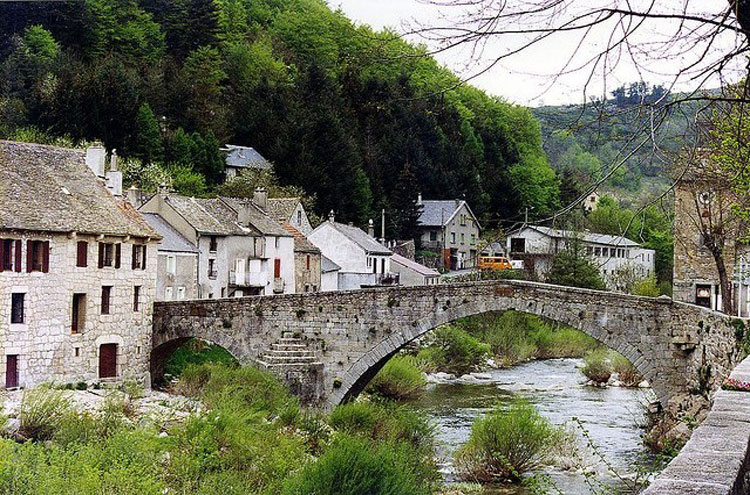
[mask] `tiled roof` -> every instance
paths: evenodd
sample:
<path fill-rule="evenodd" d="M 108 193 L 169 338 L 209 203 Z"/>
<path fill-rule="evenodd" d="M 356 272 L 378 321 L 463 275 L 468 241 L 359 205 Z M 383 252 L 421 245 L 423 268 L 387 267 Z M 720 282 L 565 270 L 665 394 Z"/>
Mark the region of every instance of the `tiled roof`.
<path fill-rule="evenodd" d="M 86 165 L 84 151 L 43 145 L 5 141 L 0 141 L 0 229 L 12 229 L 57 232 L 73 232 L 93 234 L 126 235 L 159 238 L 158 233 L 151 228 L 127 202 L 114 197 Z"/>
<path fill-rule="evenodd" d="M 435 270 L 434 270 L 409 259 L 398 254 L 395 252 L 391 258 L 391 263 L 396 263 L 412 270 L 424 276 L 432 276 L 437 277 L 441 274 Z"/>
<path fill-rule="evenodd" d="M 234 218 L 236 218 L 245 204 L 250 207 L 248 211 L 250 225 L 263 235 L 282 237 L 291 237 L 291 234 L 285 229 L 275 220 L 269 216 L 249 199 L 222 197 L 219 200 L 229 207 L 234 213 Z"/>
<path fill-rule="evenodd" d="M 225 162 L 226 166 L 238 168 L 246 168 L 269 169 L 273 165 L 252 147 L 248 147 L 232 145 L 225 145 L 222 150 L 227 153 Z"/>
<path fill-rule="evenodd" d="M 335 263 L 325 256 L 321 256 L 321 273 L 328 273 L 341 270 L 341 267 Z"/>
<path fill-rule="evenodd" d="M 197 253 L 198 251 L 195 245 L 183 236 L 159 215 L 154 213 L 142 213 L 145 220 L 162 236 L 162 240 L 159 246 L 160 251 Z"/>
<path fill-rule="evenodd" d="M 473 213 L 464 200 L 426 200 L 421 202 L 422 210 L 419 219 L 419 225 L 430 227 L 441 227 L 449 222 L 458 209 L 465 205 L 469 213 L 477 220 Z"/>
<path fill-rule="evenodd" d="M 315 246 L 298 230 L 288 223 L 284 223 L 283 226 L 286 230 L 292 234 L 294 238 L 294 251 L 297 252 L 320 253 L 320 250 Z"/>
<path fill-rule="evenodd" d="M 391 255 L 392 252 L 362 230 L 356 227 L 335 222 L 330 222 L 326 222 L 362 248 L 368 253 L 373 254 Z"/>
<path fill-rule="evenodd" d="M 579 232 L 567 230 L 554 229 L 547 227 L 530 225 L 527 227 L 536 230 L 544 234 L 554 238 L 578 238 L 585 242 L 624 247 L 636 247 L 640 244 L 623 236 L 615 236 L 604 234 L 585 232 Z"/>
<path fill-rule="evenodd" d="M 241 227 L 237 222 L 237 213 L 219 198 L 196 198 L 169 194 L 164 198 L 165 202 L 181 215 L 195 230 L 202 234 L 221 235 L 247 235 L 258 234 L 250 229 Z"/>
<path fill-rule="evenodd" d="M 269 198 L 267 201 L 267 212 L 271 217 L 280 222 L 285 222 L 289 220 L 293 212 L 300 200 L 299 198 Z"/>

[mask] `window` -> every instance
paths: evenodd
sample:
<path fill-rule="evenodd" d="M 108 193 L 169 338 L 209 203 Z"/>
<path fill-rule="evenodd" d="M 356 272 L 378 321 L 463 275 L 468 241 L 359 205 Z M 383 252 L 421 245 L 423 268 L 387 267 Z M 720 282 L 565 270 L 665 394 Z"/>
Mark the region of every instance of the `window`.
<path fill-rule="evenodd" d="M 99 243 L 98 264 L 98 268 L 109 267 L 120 268 L 121 260 L 121 243 Z"/>
<path fill-rule="evenodd" d="M 184 300 L 186 296 L 186 288 L 183 286 L 179 286 L 181 287 L 177 287 L 177 299 L 180 300 Z"/>
<path fill-rule="evenodd" d="M 275 260 L 274 258 L 274 278 L 280 278 L 281 274 L 281 259 L 276 258 Z"/>
<path fill-rule="evenodd" d="M 165 290 L 164 299 L 168 301 L 172 300 L 173 298 L 173 287 L 166 287 Z M 212 295 L 209 295 L 209 299 L 211 296 Z"/>
<path fill-rule="evenodd" d="M 591 246 L 586 246 L 586 255 L 588 256 L 592 256 L 593 252 L 593 247 Z"/>
<path fill-rule="evenodd" d="M 461 244 L 464 244 L 465 242 L 465 234 L 463 233 L 460 234 Z"/>
<path fill-rule="evenodd" d="M 275 248 L 279 248 L 280 242 L 280 238 L 278 237 L 276 237 L 274 238 Z"/>
<path fill-rule="evenodd" d="M 88 247 L 88 242 L 84 241 L 77 241 L 77 252 L 76 267 L 87 267 Z"/>
<path fill-rule="evenodd" d="M 437 241 L 437 231 L 430 231 L 429 234 L 429 240 L 433 242 Z"/>
<path fill-rule="evenodd" d="M 217 250 L 217 244 L 218 244 L 216 236 L 211 236 L 210 239 L 209 251 L 215 253 Z"/>
<path fill-rule="evenodd" d="M 101 314 L 105 315 L 110 314 L 110 308 L 111 298 L 112 286 L 103 286 L 101 294 Z"/>
<path fill-rule="evenodd" d="M 12 271 L 21 272 L 21 240 L 3 239 L 0 243 L 0 271 Z"/>
<path fill-rule="evenodd" d="M 86 294 L 82 293 L 73 294 L 72 306 L 71 329 L 71 333 L 75 334 L 82 333 L 85 328 L 86 298 Z"/>
<path fill-rule="evenodd" d="M 145 270 L 146 268 L 146 245 L 138 244 L 134 244 L 132 247 L 132 259 L 131 266 L 133 270 L 138 270 L 136 269 Z"/>
<path fill-rule="evenodd" d="M 31 241 L 27 241 L 27 272 L 48 272 L 49 264 L 49 241 L 29 240 Z"/>
<path fill-rule="evenodd" d="M 25 297 L 25 293 L 13 293 L 11 303 L 11 324 L 23 324 L 25 321 L 24 307 Z"/>
<path fill-rule="evenodd" d="M 386 272 L 386 260 L 387 259 L 383 258 L 381 260 L 381 273 L 385 274 Z"/>
<path fill-rule="evenodd" d="M 511 238 L 511 252 L 516 253 L 522 253 L 526 252 L 525 245 L 525 238 Z"/>
<path fill-rule="evenodd" d="M 463 226 L 467 225 L 466 224 L 466 216 L 465 214 L 461 214 L 460 217 L 460 224 Z"/>
<path fill-rule="evenodd" d="M 601 248 L 599 247 L 595 247 L 594 252 L 594 253 L 596 257 L 600 257 L 601 255 Z"/>
<path fill-rule="evenodd" d="M 309 271 L 310 271 L 311 263 L 311 257 L 310 255 L 306 255 L 306 270 Z"/>
<path fill-rule="evenodd" d="M 456 242 L 456 236 L 455 232 L 451 232 L 451 243 L 455 244 Z"/>
<path fill-rule="evenodd" d="M 213 259 L 209 259 L 208 262 L 208 275 L 209 279 L 217 279 L 216 260 Z"/>
<path fill-rule="evenodd" d="M 302 212 L 303 211 L 299 210 L 297 212 L 297 224 L 300 225 L 302 224 Z"/>
<path fill-rule="evenodd" d="M 372 265 L 372 258 L 368 257 L 367 260 L 367 266 L 369 269 Z"/>
<path fill-rule="evenodd" d="M 167 256 L 166 265 L 166 272 L 171 275 L 174 275 L 176 272 L 176 259 L 174 255 L 169 255 Z"/>
<path fill-rule="evenodd" d="M 134 312 L 138 312 L 140 308 L 140 294 L 141 286 L 134 286 L 133 306 L 133 310 Z"/>
<path fill-rule="evenodd" d="M 470 241 L 472 245 L 476 244 L 476 236 L 475 234 L 471 234 L 471 241 Z"/>
<path fill-rule="evenodd" d="M 607 247 L 603 248 L 602 249 L 602 256 L 604 257 L 608 257 L 609 255 L 609 248 L 605 248 Z"/>

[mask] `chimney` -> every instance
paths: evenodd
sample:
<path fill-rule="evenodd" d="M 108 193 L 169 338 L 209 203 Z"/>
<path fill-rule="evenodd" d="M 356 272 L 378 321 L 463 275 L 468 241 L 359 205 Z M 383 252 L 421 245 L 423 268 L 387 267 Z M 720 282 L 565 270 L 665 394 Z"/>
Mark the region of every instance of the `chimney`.
<path fill-rule="evenodd" d="M 86 150 L 85 163 L 94 173 L 97 177 L 104 178 L 105 176 L 105 171 L 106 151 L 100 142 L 96 142 Z"/>
<path fill-rule="evenodd" d="M 106 172 L 106 177 L 105 179 L 107 188 L 114 196 L 121 197 L 123 193 L 122 188 L 123 179 L 122 172 L 117 170 L 117 158 L 116 151 L 113 148 L 110 161 L 110 170 Z"/>
<path fill-rule="evenodd" d="M 328 215 L 328 221 L 332 223 L 336 222 L 335 221 L 335 214 L 333 210 L 331 210 Z"/>
<path fill-rule="evenodd" d="M 139 208 L 145 203 L 143 200 L 143 194 L 141 190 L 134 185 L 125 192 L 125 199 L 137 208 Z"/>
<path fill-rule="evenodd" d="M 243 201 L 240 209 L 238 213 L 238 222 L 241 226 L 246 227 L 250 226 L 251 209 L 252 207 L 249 201 Z M 257 189 L 256 192 L 257 195 Z M 255 200 L 252 201 L 255 202 Z"/>
<path fill-rule="evenodd" d="M 262 187 L 257 187 L 254 192 L 253 199 L 253 203 L 255 203 L 261 210 L 266 211 L 267 207 L 268 193 L 266 188 Z"/>
<path fill-rule="evenodd" d="M 417 203 L 417 206 L 421 206 L 423 203 L 422 196 L 422 192 L 418 193 Z"/>
<path fill-rule="evenodd" d="M 373 238 L 375 237 L 375 235 L 374 224 L 373 219 L 370 219 L 368 223 L 368 235 Z"/>

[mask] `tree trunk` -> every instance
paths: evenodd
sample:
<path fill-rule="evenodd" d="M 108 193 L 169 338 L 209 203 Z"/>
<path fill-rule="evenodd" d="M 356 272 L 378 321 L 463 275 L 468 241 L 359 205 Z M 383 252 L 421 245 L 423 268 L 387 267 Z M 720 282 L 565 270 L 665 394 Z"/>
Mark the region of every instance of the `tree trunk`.
<path fill-rule="evenodd" d="M 734 315 L 734 305 L 732 283 L 727 272 L 726 266 L 724 262 L 723 253 L 721 249 L 714 245 L 711 251 L 714 258 L 719 278 L 720 289 L 722 297 L 722 312 L 728 315 Z"/>
<path fill-rule="evenodd" d="M 750 0 L 728 0 L 730 5 L 736 16 L 737 20 L 749 41 L 750 41 Z"/>

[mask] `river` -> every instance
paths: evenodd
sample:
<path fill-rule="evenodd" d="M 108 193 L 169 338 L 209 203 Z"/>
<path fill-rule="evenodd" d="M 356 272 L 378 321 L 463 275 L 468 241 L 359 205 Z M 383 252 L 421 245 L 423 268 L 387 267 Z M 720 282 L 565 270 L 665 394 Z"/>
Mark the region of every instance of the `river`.
<path fill-rule="evenodd" d="M 560 425 L 577 418 L 588 433 L 591 443 L 597 446 L 600 455 L 612 466 L 619 476 L 633 478 L 637 470 L 634 464 L 648 457 L 642 442 L 647 404 L 656 398 L 651 390 L 614 387 L 602 389 L 585 385 L 586 379 L 577 367 L 582 362 L 571 358 L 530 362 L 506 369 L 490 371 L 491 379 L 477 384 L 454 383 L 430 385 L 426 394 L 413 405 L 428 415 L 436 427 L 437 451 L 438 461 L 446 481 L 450 483 L 455 481 L 451 458 L 454 451 L 467 440 L 474 419 L 482 415 L 499 401 L 506 401 L 515 394 L 531 400 L 541 413 L 555 424 Z M 564 470 L 557 467 L 550 467 L 543 470 L 562 493 L 571 495 L 601 493 L 589 488 L 581 469 Z M 614 487 L 623 486 L 600 459 L 587 447 L 581 431 L 577 427 L 587 470 L 593 473 L 592 479 Z M 531 492 L 517 486 L 502 485 L 485 488 L 486 495 L 526 495 Z"/>

